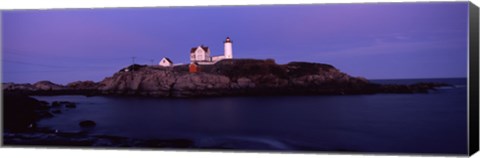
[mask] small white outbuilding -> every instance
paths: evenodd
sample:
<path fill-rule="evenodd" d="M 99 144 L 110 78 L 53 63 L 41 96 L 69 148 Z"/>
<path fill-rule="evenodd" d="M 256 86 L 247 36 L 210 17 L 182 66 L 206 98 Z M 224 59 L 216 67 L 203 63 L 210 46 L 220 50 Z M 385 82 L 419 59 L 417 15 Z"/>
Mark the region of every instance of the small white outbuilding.
<path fill-rule="evenodd" d="M 173 66 L 173 62 L 168 58 L 164 57 L 159 63 L 159 66 L 168 67 L 169 67 Z"/>

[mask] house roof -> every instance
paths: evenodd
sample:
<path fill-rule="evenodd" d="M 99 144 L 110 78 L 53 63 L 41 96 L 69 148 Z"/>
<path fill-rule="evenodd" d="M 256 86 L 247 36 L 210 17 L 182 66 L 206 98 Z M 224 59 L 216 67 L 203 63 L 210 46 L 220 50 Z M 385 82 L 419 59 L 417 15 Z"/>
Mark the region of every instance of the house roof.
<path fill-rule="evenodd" d="M 206 52 L 208 52 L 209 48 L 208 47 L 201 45 L 203 46 L 198 46 Z M 196 51 L 198 47 L 195 47 L 191 48 L 191 49 L 190 53 L 194 53 Z"/>
<path fill-rule="evenodd" d="M 169 58 L 165 57 L 161 60 L 163 60 L 164 59 L 171 63 L 173 63 Z"/>

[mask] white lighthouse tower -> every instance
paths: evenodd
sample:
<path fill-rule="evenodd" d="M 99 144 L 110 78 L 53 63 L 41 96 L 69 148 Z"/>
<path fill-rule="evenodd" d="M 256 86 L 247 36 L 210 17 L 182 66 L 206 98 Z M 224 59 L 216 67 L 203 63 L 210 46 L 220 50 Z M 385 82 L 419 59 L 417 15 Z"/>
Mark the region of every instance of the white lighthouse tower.
<path fill-rule="evenodd" d="M 224 57 L 227 59 L 232 59 L 233 57 L 232 46 L 232 42 L 229 37 L 227 37 L 224 43 Z"/>

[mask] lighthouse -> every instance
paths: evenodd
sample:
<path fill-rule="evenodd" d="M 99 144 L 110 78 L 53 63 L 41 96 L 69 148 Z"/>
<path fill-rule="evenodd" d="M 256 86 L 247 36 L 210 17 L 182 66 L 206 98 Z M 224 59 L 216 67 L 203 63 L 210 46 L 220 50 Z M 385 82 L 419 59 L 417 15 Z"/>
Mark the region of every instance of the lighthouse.
<path fill-rule="evenodd" d="M 190 53 L 190 59 L 191 63 L 195 63 L 198 65 L 210 65 L 215 64 L 215 63 L 224 59 L 232 59 L 233 57 L 232 46 L 232 42 L 231 40 L 228 36 L 224 42 L 224 55 L 215 56 L 211 56 L 209 47 L 203 46 L 203 45 L 196 47 L 191 48 Z"/>
<path fill-rule="evenodd" d="M 233 58 L 232 47 L 232 42 L 229 37 L 227 37 L 224 43 L 224 57 L 227 59 L 231 59 Z"/>

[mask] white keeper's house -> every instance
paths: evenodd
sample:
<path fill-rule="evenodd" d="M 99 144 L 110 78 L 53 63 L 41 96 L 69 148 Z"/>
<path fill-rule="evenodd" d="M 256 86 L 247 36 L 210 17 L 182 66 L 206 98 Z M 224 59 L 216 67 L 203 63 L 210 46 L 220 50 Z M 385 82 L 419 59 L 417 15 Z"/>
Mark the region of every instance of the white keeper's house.
<path fill-rule="evenodd" d="M 191 48 L 190 55 L 190 62 L 192 63 L 196 63 L 200 65 L 206 65 L 213 64 L 223 59 L 232 59 L 233 57 L 232 46 L 232 42 L 231 40 L 228 36 L 224 42 L 224 54 L 219 56 L 211 56 L 211 52 L 209 48 L 205 46 L 201 45 L 196 47 Z"/>

